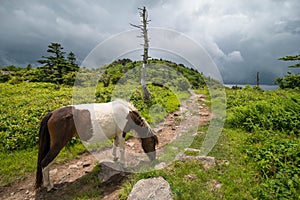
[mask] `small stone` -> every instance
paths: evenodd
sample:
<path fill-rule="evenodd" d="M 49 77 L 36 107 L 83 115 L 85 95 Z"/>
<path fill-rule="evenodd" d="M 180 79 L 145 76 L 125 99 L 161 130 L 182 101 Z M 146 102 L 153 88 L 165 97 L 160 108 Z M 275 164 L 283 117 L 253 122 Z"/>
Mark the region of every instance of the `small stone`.
<path fill-rule="evenodd" d="M 216 190 L 217 189 L 221 189 L 222 184 L 220 183 L 219 183 L 215 185 Z"/>
<path fill-rule="evenodd" d="M 199 149 L 189 148 L 185 148 L 185 151 L 195 152 L 196 153 L 200 153 L 202 151 Z"/>
<path fill-rule="evenodd" d="M 78 165 L 74 164 L 73 164 L 69 166 L 69 169 L 78 169 L 79 168 Z"/>
<path fill-rule="evenodd" d="M 82 164 L 83 168 L 88 167 L 92 164 L 89 162 L 85 162 Z"/>
<path fill-rule="evenodd" d="M 166 165 L 166 163 L 164 162 L 162 162 L 160 163 L 156 165 L 155 165 L 154 169 L 155 167 L 155 170 L 159 170 L 164 168 Z"/>
<path fill-rule="evenodd" d="M 209 116 L 209 113 L 202 113 L 199 115 L 204 116 Z"/>
<path fill-rule="evenodd" d="M 193 136 L 202 136 L 206 133 L 202 132 L 197 132 L 192 135 Z"/>
<path fill-rule="evenodd" d="M 228 160 L 224 160 L 223 163 L 223 164 L 228 165 L 229 165 L 229 161 Z"/>
<path fill-rule="evenodd" d="M 82 161 L 78 161 L 77 164 L 79 166 L 83 165 L 83 162 Z"/>
<path fill-rule="evenodd" d="M 218 180 L 213 179 L 210 181 L 212 186 L 213 186 L 213 188 L 217 189 L 221 189 L 222 185 L 222 184 L 217 181 Z"/>
<path fill-rule="evenodd" d="M 156 134 L 161 133 L 163 129 L 162 127 L 157 127 L 159 128 L 155 128 L 153 129 Z"/>
<path fill-rule="evenodd" d="M 206 95 L 202 94 L 196 95 L 200 98 L 206 98 Z"/>
<path fill-rule="evenodd" d="M 126 142 L 127 145 L 131 147 L 132 147 L 136 144 L 133 142 Z"/>
<path fill-rule="evenodd" d="M 49 174 L 52 175 L 56 174 L 58 171 L 58 169 L 54 168 L 56 169 L 50 170 Z"/>
<path fill-rule="evenodd" d="M 187 174 L 189 175 L 185 175 L 185 179 L 187 179 L 196 180 L 197 178 L 198 177 L 194 174 Z"/>
<path fill-rule="evenodd" d="M 178 150 L 178 147 L 174 146 L 170 147 L 174 150 Z"/>

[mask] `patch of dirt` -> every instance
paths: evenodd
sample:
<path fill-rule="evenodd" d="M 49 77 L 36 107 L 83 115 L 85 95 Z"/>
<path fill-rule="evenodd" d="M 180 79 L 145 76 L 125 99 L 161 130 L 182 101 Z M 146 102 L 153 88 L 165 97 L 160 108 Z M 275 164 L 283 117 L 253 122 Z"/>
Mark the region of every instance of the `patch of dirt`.
<path fill-rule="evenodd" d="M 88 193 L 91 189 L 98 188 L 102 195 L 101 199 L 117 199 L 121 190 L 120 187 L 122 181 L 113 183 L 103 184 L 99 186 L 87 181 L 85 185 L 82 185 L 82 181 L 86 176 L 90 175 L 97 165 L 98 161 L 93 154 L 87 153 L 80 154 L 80 158 L 72 160 L 63 164 L 53 164 L 50 168 L 50 179 L 57 189 L 48 193 L 44 188 L 38 191 L 34 189 L 35 178 L 35 174 L 34 174 L 19 182 L 4 187 L 0 187 L 0 199 L 14 200 L 18 199 L 22 200 L 45 199 L 70 199 L 75 198 L 78 193 L 84 192 Z M 181 126 L 188 126 L 190 124 L 195 124 L 204 125 L 208 123 L 212 116 L 207 106 L 205 106 L 205 95 L 198 95 L 194 94 L 191 98 L 183 102 L 179 110 L 167 116 L 165 120 L 154 128 L 157 133 L 159 141 L 158 149 L 162 148 L 173 140 L 178 136 L 178 131 Z M 131 138 L 126 142 L 126 146 L 125 148 L 126 152 L 143 153 L 139 139 L 135 138 Z M 184 114 L 190 116 L 187 124 L 181 125 L 181 118 Z M 111 154 L 111 150 L 106 150 L 101 153 L 106 156 Z"/>

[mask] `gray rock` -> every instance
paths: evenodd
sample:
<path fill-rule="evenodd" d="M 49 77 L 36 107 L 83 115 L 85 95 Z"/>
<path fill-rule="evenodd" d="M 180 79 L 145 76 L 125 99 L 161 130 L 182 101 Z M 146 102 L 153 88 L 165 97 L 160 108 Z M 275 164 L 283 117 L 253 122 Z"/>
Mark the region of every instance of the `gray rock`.
<path fill-rule="evenodd" d="M 197 156 L 193 156 L 187 155 L 181 152 L 182 153 L 177 154 L 176 159 L 181 161 L 185 161 L 196 160 L 202 163 L 206 169 L 207 168 L 214 167 L 216 164 L 216 159 L 215 157 L 207 156 L 203 156 L 199 155 Z"/>
<path fill-rule="evenodd" d="M 129 195 L 127 200 L 171 200 L 173 199 L 172 194 L 169 183 L 161 177 L 154 177 L 156 178 L 143 179 L 138 181 L 134 186 L 130 194 Z"/>
<path fill-rule="evenodd" d="M 98 177 L 101 183 L 105 183 L 116 182 L 120 181 L 125 175 L 122 165 L 116 162 L 105 161 L 99 163 L 100 173 L 99 171 Z"/>

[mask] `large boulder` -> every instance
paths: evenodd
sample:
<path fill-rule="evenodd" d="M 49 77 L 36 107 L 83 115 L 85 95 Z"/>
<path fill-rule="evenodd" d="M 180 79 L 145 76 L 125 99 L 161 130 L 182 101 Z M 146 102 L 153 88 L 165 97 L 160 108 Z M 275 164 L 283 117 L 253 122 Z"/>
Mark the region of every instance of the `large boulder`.
<path fill-rule="evenodd" d="M 127 200 L 171 200 L 173 199 L 172 194 L 169 183 L 162 177 L 153 177 L 155 178 L 143 179 L 138 181 L 134 186 L 130 194 L 129 195 Z"/>

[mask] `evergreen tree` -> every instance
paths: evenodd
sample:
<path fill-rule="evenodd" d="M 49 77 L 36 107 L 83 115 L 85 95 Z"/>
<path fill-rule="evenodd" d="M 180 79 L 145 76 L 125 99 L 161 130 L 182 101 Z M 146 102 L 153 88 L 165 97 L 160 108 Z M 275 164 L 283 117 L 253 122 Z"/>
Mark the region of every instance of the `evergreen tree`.
<path fill-rule="evenodd" d="M 276 82 L 279 86 L 282 89 L 289 88 L 296 89 L 300 89 L 300 76 L 298 73 L 294 74 L 290 72 L 288 72 L 288 74 L 282 78 L 276 78 Z M 300 61 L 300 55 L 295 55 L 297 56 L 287 56 L 279 58 L 279 60 L 288 61 Z M 300 63 L 296 63 L 296 64 L 288 66 L 290 68 L 300 68 Z"/>
<path fill-rule="evenodd" d="M 288 61 L 300 61 L 300 55 L 295 55 L 297 56 L 287 56 L 280 58 L 279 59 L 279 60 Z M 297 63 L 297 64 L 289 66 L 289 68 L 299 68 L 300 67 L 300 63 Z"/>
<path fill-rule="evenodd" d="M 79 67 L 76 63 L 76 59 L 75 54 L 71 51 L 67 56 L 67 60 L 65 57 L 66 52 L 63 51 L 64 48 L 58 43 L 51 43 L 48 47 L 48 48 L 47 52 L 50 53 L 50 56 L 42 56 L 43 60 L 38 60 L 39 63 L 43 64 L 42 70 L 43 69 L 45 74 L 44 81 L 57 83 L 61 84 L 65 82 L 64 81 L 63 78 L 69 73 L 78 71 Z"/>
<path fill-rule="evenodd" d="M 79 67 L 76 63 L 76 58 L 75 54 L 71 51 L 67 56 L 68 64 L 69 62 L 69 67 L 68 71 L 70 72 L 71 71 L 78 71 L 79 69 Z"/>

